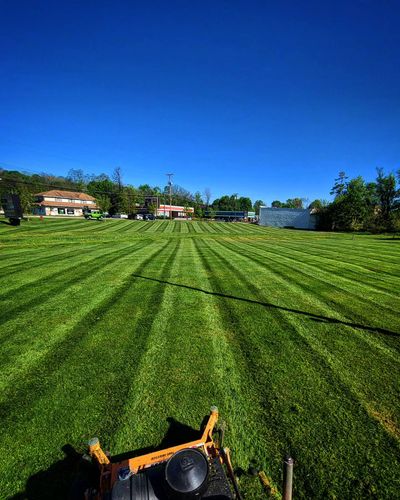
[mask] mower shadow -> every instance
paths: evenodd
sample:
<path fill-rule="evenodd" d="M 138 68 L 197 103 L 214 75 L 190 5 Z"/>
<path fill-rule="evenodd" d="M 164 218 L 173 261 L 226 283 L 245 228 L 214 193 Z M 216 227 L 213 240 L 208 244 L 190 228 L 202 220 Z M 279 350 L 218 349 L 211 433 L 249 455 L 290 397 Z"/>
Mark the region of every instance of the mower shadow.
<path fill-rule="evenodd" d="M 82 459 L 83 454 L 75 450 L 69 443 L 61 448 L 65 455 L 63 459 L 56 462 L 47 469 L 39 471 L 28 479 L 24 491 L 9 497 L 8 500 L 84 500 L 83 492 L 88 485 L 95 486 L 97 482 L 97 473 L 90 463 Z M 115 462 L 188 442 L 200 438 L 202 432 L 182 423 L 171 417 L 166 419 L 169 424 L 167 431 L 159 445 L 130 451 L 111 457 L 111 461 Z M 202 422 L 207 422 L 207 415 Z"/>
<path fill-rule="evenodd" d="M 78 467 L 82 459 L 82 454 L 78 453 L 70 444 L 66 444 L 61 448 L 65 455 L 65 457 L 51 465 L 48 469 L 40 471 L 30 477 L 27 481 L 24 492 L 21 492 L 9 498 L 9 500 L 36 500 L 71 499 L 70 492 L 73 484 L 76 480 Z"/>
<path fill-rule="evenodd" d="M 201 436 L 201 430 L 196 430 L 189 426 L 178 421 L 171 416 L 166 419 L 169 424 L 167 431 L 159 445 L 128 451 L 121 454 L 112 456 L 112 462 L 116 462 L 167 448 L 175 446 L 199 439 Z M 205 417 L 203 423 L 208 421 L 208 417 Z"/>
<path fill-rule="evenodd" d="M 345 321 L 330 317 L 324 316 L 309 312 L 277 305 L 268 302 L 264 302 L 252 299 L 211 291 L 182 284 L 176 283 L 136 274 L 132 274 L 132 276 L 142 279 L 182 288 L 210 295 L 258 305 L 267 308 L 275 309 L 304 316 L 311 320 L 318 322 L 325 323 L 337 324 L 375 333 L 379 333 L 388 336 L 400 337 L 400 332 L 394 332 L 383 328 L 364 325 L 357 323 Z"/>

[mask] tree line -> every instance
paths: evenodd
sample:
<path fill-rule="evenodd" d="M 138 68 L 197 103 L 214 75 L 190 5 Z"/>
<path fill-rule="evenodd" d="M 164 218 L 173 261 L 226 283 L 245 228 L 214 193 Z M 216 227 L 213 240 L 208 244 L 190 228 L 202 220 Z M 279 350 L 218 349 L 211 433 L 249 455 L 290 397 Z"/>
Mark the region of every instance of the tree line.
<path fill-rule="evenodd" d="M 0 170 L 0 176 L 3 180 L 0 184 L 0 189 L 19 194 L 24 213 L 30 213 L 34 203 L 34 194 L 54 189 L 86 192 L 95 198 L 97 204 L 102 211 L 112 215 L 118 213 L 134 214 L 138 207 L 146 203 L 148 210 L 153 213 L 157 210 L 156 199 L 161 204 L 170 204 L 170 186 L 159 187 L 146 184 L 135 186 L 124 183 L 122 169 L 117 166 L 111 176 L 104 173 L 97 175 L 88 175 L 81 169 L 71 169 L 66 176 L 55 176 L 45 173 L 31 175 L 17 171 Z M 171 185 L 171 198 L 172 204 L 185 207 L 193 207 L 195 217 L 203 217 L 207 211 L 225 210 L 258 211 L 260 206 L 264 205 L 263 201 L 257 200 L 254 206 L 249 198 L 225 195 L 211 203 L 211 192 L 210 188 L 205 188 L 203 194 L 198 191 L 193 193 L 178 185 Z"/>
<path fill-rule="evenodd" d="M 342 171 L 338 175 L 330 193 L 335 198 L 329 203 L 323 200 L 315 200 L 308 206 L 318 214 L 319 228 L 324 230 L 351 231 L 396 232 L 400 231 L 400 169 L 397 174 L 391 173 L 385 174 L 382 168 L 378 168 L 375 182 L 366 182 L 361 176 L 351 179 Z"/>
<path fill-rule="evenodd" d="M 374 182 L 366 182 L 361 176 L 351 179 L 343 172 L 339 173 L 330 193 L 334 197 L 331 202 L 321 199 L 308 203 L 306 198 L 294 197 L 284 201 L 275 200 L 270 204 L 274 208 L 292 208 L 296 209 L 307 208 L 317 214 L 318 226 L 320 230 L 392 232 L 400 230 L 400 172 L 387 174 L 379 168 Z M 120 213 L 134 214 L 138 207 L 146 203 L 149 211 L 154 213 L 157 209 L 156 202 L 168 205 L 170 200 L 170 185 L 161 187 L 145 184 L 134 186 L 123 182 L 122 168 L 116 167 L 111 176 L 104 173 L 97 175 L 89 175 L 80 169 L 71 169 L 65 177 L 45 173 L 37 174 L 29 174 L 16 171 L 0 169 L 0 191 L 10 191 L 19 194 L 24 213 L 31 213 L 34 201 L 33 194 L 54 189 L 86 192 L 94 197 L 100 209 L 111 214 Z M 172 204 L 187 207 L 193 207 L 195 217 L 204 217 L 207 211 L 210 215 L 216 211 L 255 211 L 258 215 L 260 207 L 266 205 L 261 199 L 254 202 L 248 197 L 238 196 L 238 194 L 224 195 L 211 201 L 211 191 L 206 187 L 202 194 L 198 191 L 193 193 L 178 185 L 172 185 Z"/>

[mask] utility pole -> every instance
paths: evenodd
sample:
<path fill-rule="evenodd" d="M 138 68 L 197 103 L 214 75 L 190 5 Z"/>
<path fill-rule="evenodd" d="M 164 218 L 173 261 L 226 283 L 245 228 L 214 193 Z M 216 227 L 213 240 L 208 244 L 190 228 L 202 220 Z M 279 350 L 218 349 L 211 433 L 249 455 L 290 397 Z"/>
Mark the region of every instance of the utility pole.
<path fill-rule="evenodd" d="M 172 220 L 172 180 L 171 180 L 174 174 L 172 173 L 167 173 L 169 190 L 169 199 L 170 211 L 169 209 L 170 215 L 170 220 Z"/>

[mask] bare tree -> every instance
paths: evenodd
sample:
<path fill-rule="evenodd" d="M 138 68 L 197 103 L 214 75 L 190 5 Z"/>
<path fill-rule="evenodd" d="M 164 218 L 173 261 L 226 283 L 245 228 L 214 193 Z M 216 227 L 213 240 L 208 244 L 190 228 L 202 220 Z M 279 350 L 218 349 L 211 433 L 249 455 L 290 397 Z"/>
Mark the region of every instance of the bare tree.
<path fill-rule="evenodd" d="M 210 202 L 211 196 L 211 191 L 209 187 L 206 187 L 204 191 L 204 196 L 207 208 L 208 208 Z"/>
<path fill-rule="evenodd" d="M 114 182 L 118 187 L 118 191 L 121 191 L 122 189 L 123 184 L 122 179 L 122 171 L 121 167 L 116 167 L 113 172 L 112 177 L 112 179 Z"/>

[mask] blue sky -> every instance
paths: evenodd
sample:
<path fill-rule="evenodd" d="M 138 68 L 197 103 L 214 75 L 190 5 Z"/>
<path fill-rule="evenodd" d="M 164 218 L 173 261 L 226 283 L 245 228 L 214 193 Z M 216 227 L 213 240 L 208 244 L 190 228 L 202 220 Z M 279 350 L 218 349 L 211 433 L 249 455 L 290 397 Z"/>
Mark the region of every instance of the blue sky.
<path fill-rule="evenodd" d="M 329 198 L 329 191 L 339 170 L 373 180 L 377 165 L 388 171 L 400 168 L 400 2 L 396 0 L 296 1 L 110 1 L 4 1 L 0 1 L 0 166 L 35 172 L 44 171 L 65 175 L 70 168 L 81 168 L 88 173 L 112 172 L 114 166 L 122 166 L 125 183 L 165 185 L 165 172 L 175 172 L 175 182 L 193 191 L 210 187 L 213 197 L 233 193 L 268 202 L 289 197 Z"/>

